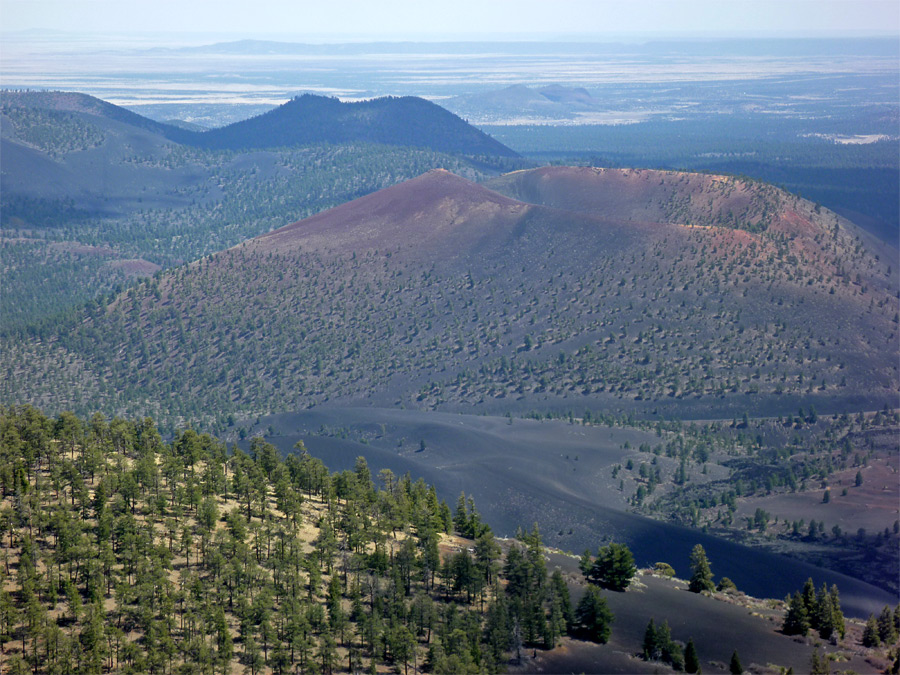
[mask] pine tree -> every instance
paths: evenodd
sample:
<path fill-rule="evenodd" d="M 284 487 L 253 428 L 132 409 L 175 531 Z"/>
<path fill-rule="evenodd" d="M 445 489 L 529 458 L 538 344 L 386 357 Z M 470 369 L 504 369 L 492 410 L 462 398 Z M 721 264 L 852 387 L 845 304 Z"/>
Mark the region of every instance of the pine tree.
<path fill-rule="evenodd" d="M 736 649 L 731 656 L 729 667 L 729 670 L 732 675 L 741 675 L 744 671 L 738 656 Z"/>
<path fill-rule="evenodd" d="M 493 595 L 495 599 L 489 605 L 487 611 L 484 631 L 486 644 L 490 655 L 496 662 L 500 662 L 504 653 L 512 647 L 513 638 L 510 625 L 506 599 L 500 591 L 499 587 L 495 587 Z"/>
<path fill-rule="evenodd" d="M 865 626 L 862 637 L 862 644 L 866 647 L 876 647 L 880 646 L 881 642 L 879 634 L 877 621 L 874 614 L 870 614 Z"/>
<path fill-rule="evenodd" d="M 801 594 L 802 599 L 809 623 L 810 627 L 814 629 L 818 629 L 817 602 L 817 598 L 814 583 L 812 579 L 808 578 L 803 587 Z"/>
<path fill-rule="evenodd" d="M 458 498 L 455 512 L 453 518 L 453 526 L 456 531 L 464 536 L 465 536 L 468 529 L 469 517 L 468 519 L 467 503 L 465 494 L 461 492 Z"/>
<path fill-rule="evenodd" d="M 698 544 L 693 548 L 690 558 L 692 575 L 689 582 L 689 591 L 699 593 L 703 591 L 713 591 L 715 587 L 711 568 L 702 545 Z"/>
<path fill-rule="evenodd" d="M 336 642 L 334 637 L 329 630 L 325 630 L 321 636 L 317 655 L 317 659 L 321 664 L 321 672 L 324 674 L 330 674 L 338 664 L 338 657 L 336 649 Z"/>
<path fill-rule="evenodd" d="M 654 619 L 651 618 L 646 628 L 643 643 L 643 659 L 656 661 L 661 657 L 662 653 L 659 643 L 657 630 Z"/>
<path fill-rule="evenodd" d="M 585 549 L 579 560 L 579 568 L 584 576 L 588 577 L 592 568 L 593 563 L 591 559 L 591 554 L 589 549 Z"/>
<path fill-rule="evenodd" d="M 831 601 L 832 617 L 833 629 L 843 640 L 846 630 L 844 616 L 842 612 L 838 587 L 833 583 L 829 593 Z"/>
<path fill-rule="evenodd" d="M 686 647 L 684 655 L 684 668 L 686 673 L 702 673 L 698 654 L 694 643 L 691 637 Z"/>
<path fill-rule="evenodd" d="M 636 572 L 633 556 L 627 545 L 612 543 L 599 549 L 597 558 L 592 565 L 587 576 L 589 581 L 617 591 L 625 590 Z"/>
<path fill-rule="evenodd" d="M 613 614 L 608 608 L 605 600 L 600 589 L 595 586 L 588 586 L 584 595 L 578 605 L 576 611 L 576 618 L 580 626 L 582 634 L 588 639 L 594 642 L 604 643 L 608 641 L 611 631 L 611 625 L 614 620 Z"/>
<path fill-rule="evenodd" d="M 893 614 L 889 606 L 885 605 L 877 621 L 879 638 L 884 645 L 892 645 L 896 642 L 898 637 L 896 629 L 894 625 Z"/>
<path fill-rule="evenodd" d="M 796 591 L 791 600 L 782 625 L 782 631 L 787 635 L 807 635 L 809 628 L 809 619 L 803 599 L 800 593 Z"/>
<path fill-rule="evenodd" d="M 819 634 L 822 639 L 829 639 L 835 630 L 835 612 L 832 597 L 828 590 L 824 584 L 817 596 L 816 607 L 816 623 Z"/>
<path fill-rule="evenodd" d="M 818 646 L 816 647 L 811 657 L 810 666 L 810 675 L 829 675 L 830 671 L 830 663 L 827 657 L 827 654 L 820 658 Z"/>

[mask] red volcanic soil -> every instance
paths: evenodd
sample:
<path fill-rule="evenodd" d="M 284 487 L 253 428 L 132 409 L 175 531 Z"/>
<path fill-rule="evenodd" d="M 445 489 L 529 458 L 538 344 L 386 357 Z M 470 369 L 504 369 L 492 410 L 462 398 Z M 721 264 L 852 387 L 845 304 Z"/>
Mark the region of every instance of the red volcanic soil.
<path fill-rule="evenodd" d="M 803 216 L 793 209 L 787 209 L 782 215 L 782 230 L 791 235 L 797 236 L 812 237 L 817 233 L 818 229 L 809 219 Z"/>
<path fill-rule="evenodd" d="M 761 497 L 747 498 L 739 501 L 736 516 L 742 518 L 753 517 L 756 509 L 761 508 L 782 521 L 804 520 L 807 524 L 811 519 L 823 522 L 827 532 L 837 525 L 847 536 L 854 536 L 859 528 L 863 528 L 871 535 L 892 528 L 900 516 L 900 459 L 897 454 L 873 458 L 865 467 L 845 469 L 834 474 L 827 480 L 830 497 L 828 503 L 824 501 L 824 489 L 813 489 L 792 493 L 777 494 Z M 858 470 L 864 480 L 860 486 L 855 486 L 855 478 Z"/>
<path fill-rule="evenodd" d="M 715 175 L 638 169 L 611 169 L 588 167 L 545 167 L 539 169 L 515 172 L 491 180 L 486 184 L 492 189 L 524 202 L 590 213 L 608 218 L 634 221 L 667 222 L 675 224 L 703 224 L 700 213 L 744 213 L 751 203 L 752 193 L 748 185 L 729 177 Z"/>
<path fill-rule="evenodd" d="M 104 267 L 110 270 L 122 272 L 128 276 L 133 278 L 151 276 L 161 269 L 159 265 L 143 259 L 116 259 L 105 262 Z M 49 245 L 49 249 L 70 254 L 101 257 L 115 257 L 119 255 L 113 248 L 93 246 L 76 242 L 56 242 Z"/>
<path fill-rule="evenodd" d="M 479 242 L 510 228 L 533 208 L 483 188 L 442 169 L 435 169 L 421 176 L 276 230 L 253 241 L 257 250 L 283 252 L 298 249 L 340 253 L 351 251 L 379 250 L 390 252 L 399 250 L 430 251 L 436 254 L 452 256 L 455 252 L 477 247 Z"/>

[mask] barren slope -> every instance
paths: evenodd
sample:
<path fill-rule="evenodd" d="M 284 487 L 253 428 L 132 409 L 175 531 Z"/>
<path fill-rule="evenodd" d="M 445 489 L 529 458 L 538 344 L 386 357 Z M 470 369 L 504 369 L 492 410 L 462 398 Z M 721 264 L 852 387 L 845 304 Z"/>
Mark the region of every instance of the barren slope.
<path fill-rule="evenodd" d="M 358 456 L 364 456 L 375 474 L 382 469 L 426 479 L 452 505 L 461 491 L 474 498 L 479 511 L 499 536 L 514 536 L 517 529 L 537 522 L 546 544 L 578 554 L 610 541 L 627 542 L 639 566 L 651 567 L 657 561 L 669 562 L 684 579 L 690 577 L 690 552 L 696 543 L 704 545 L 717 579 L 727 575 L 744 591 L 756 596 L 781 598 L 799 588 L 811 576 L 817 584 L 838 584 L 845 612 L 861 618 L 897 601 L 895 595 L 860 580 L 788 557 L 746 547 L 694 529 L 650 519 L 627 511 L 631 484 L 621 492 L 609 470 L 635 456 L 638 445 L 658 443 L 656 433 L 625 428 L 572 425 L 562 421 L 508 420 L 491 416 L 453 415 L 421 411 L 348 408 L 320 408 L 313 410 L 264 418 L 252 430 L 253 435 L 271 430 L 268 440 L 289 454 L 300 439 L 314 456 L 320 457 L 332 471 L 351 470 Z"/>
<path fill-rule="evenodd" d="M 301 250 L 330 254 L 360 253 L 377 250 L 394 251 L 423 263 L 429 255 L 441 260 L 493 245 L 531 211 L 531 207 L 473 184 L 443 169 L 436 169 L 421 176 L 263 235 L 249 244 L 253 250 L 286 254 Z"/>

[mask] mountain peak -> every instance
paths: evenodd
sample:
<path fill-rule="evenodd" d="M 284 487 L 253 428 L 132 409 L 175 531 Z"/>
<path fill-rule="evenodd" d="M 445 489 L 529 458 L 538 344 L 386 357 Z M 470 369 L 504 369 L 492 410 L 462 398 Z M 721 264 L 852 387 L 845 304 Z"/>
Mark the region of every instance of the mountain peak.
<path fill-rule="evenodd" d="M 530 206 L 491 191 L 439 167 L 402 183 L 363 197 L 271 232 L 256 239 L 250 244 L 262 250 L 280 252 L 298 249 L 337 253 L 368 250 L 405 251 L 422 253 L 423 249 L 443 252 L 452 255 L 454 251 L 466 249 L 475 242 L 519 218 L 530 210 Z"/>
<path fill-rule="evenodd" d="M 259 116 L 204 133 L 198 137 L 198 143 L 210 148 L 240 150 L 303 145 L 326 142 L 331 143 L 363 142 L 424 148 L 457 154 L 517 157 L 515 152 L 435 103 L 416 97 L 385 97 L 355 102 L 343 102 L 338 99 L 306 93 L 296 97 L 278 107 Z"/>

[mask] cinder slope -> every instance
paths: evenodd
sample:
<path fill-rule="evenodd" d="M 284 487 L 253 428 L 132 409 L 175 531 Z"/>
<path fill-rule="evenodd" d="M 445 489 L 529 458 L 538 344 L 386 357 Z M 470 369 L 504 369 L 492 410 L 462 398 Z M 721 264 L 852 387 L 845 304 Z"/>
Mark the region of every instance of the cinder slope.
<path fill-rule="evenodd" d="M 321 404 L 398 406 L 488 413 L 596 410 L 700 418 L 787 414 L 812 405 L 821 413 L 879 407 L 897 399 L 897 270 L 889 270 L 841 218 L 774 188 L 693 175 L 614 172 L 563 168 L 508 176 L 517 193 L 552 206 L 527 204 L 437 170 L 250 241 L 143 285 L 39 345 L 49 354 L 61 346 L 104 382 L 103 402 L 117 412 L 149 413 L 172 420 L 283 412 Z M 23 368 L 16 363 L 43 363 L 36 353 L 12 361 L 21 397 L 55 410 L 78 400 L 78 377 L 61 380 L 51 366 Z M 726 225 L 688 226 L 652 204 L 667 194 L 695 220 L 727 209 Z M 614 187 L 598 191 L 592 181 L 608 174 Z"/>
<path fill-rule="evenodd" d="M 513 172 L 491 180 L 486 185 L 492 189 L 524 202 L 632 221 L 666 222 L 671 224 L 734 227 L 751 230 L 760 228 L 769 208 L 781 201 L 782 192 L 771 186 L 765 186 L 718 175 L 638 169 L 614 169 L 587 167 L 544 167 L 538 169 Z"/>
<path fill-rule="evenodd" d="M 255 250 L 285 253 L 303 249 L 324 253 L 360 253 L 368 250 L 401 251 L 406 255 L 423 259 L 427 256 L 451 257 L 482 246 L 486 240 L 493 240 L 522 220 L 535 208 L 483 188 L 442 169 L 435 169 L 421 176 L 337 207 L 263 235 L 249 244 Z"/>

